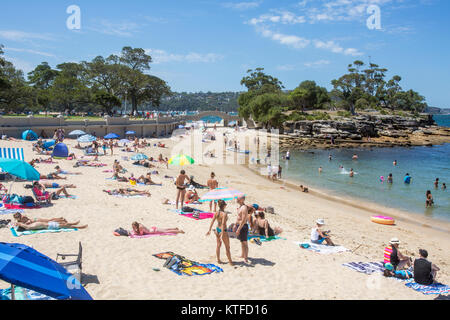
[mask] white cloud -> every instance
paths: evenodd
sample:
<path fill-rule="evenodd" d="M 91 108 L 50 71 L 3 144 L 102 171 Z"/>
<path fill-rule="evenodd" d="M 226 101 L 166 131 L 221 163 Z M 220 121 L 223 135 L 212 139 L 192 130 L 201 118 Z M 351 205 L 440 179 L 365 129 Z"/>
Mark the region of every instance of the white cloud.
<path fill-rule="evenodd" d="M 5 52 L 11 51 L 14 52 L 19 52 L 28 53 L 36 55 L 39 55 L 47 57 L 55 57 L 55 55 L 53 54 L 40 51 L 29 49 L 17 48 L 13 48 L 7 47 L 6 49 L 5 47 Z"/>
<path fill-rule="evenodd" d="M 227 2 L 222 4 L 223 7 L 238 10 L 244 10 L 256 8 L 260 6 L 260 2 L 258 1 L 251 1 L 247 2 Z"/>
<path fill-rule="evenodd" d="M 326 41 L 326 42 L 319 40 L 314 40 L 314 46 L 319 49 L 323 49 L 328 50 L 334 53 L 340 53 L 346 55 L 359 56 L 363 54 L 357 50 L 358 49 L 352 48 L 348 48 L 346 49 L 341 46 L 337 43 L 333 41 Z"/>
<path fill-rule="evenodd" d="M 253 25 L 257 25 L 262 24 L 267 22 L 271 23 L 292 24 L 296 24 L 305 23 L 306 21 L 305 17 L 303 16 L 298 16 L 288 11 L 275 11 L 275 13 L 273 14 L 264 14 L 259 16 L 258 18 L 254 18 L 248 21 L 247 23 Z"/>
<path fill-rule="evenodd" d="M 21 42 L 33 40 L 54 40 L 54 39 L 51 35 L 47 34 L 34 33 L 26 32 L 15 30 L 0 30 L 0 38 L 6 39 L 8 40 Z"/>
<path fill-rule="evenodd" d="M 312 62 L 307 62 L 303 64 L 307 67 L 312 67 L 310 68 L 323 66 L 325 65 L 329 65 L 331 62 L 327 60 L 320 60 Z"/>
<path fill-rule="evenodd" d="M 292 65 L 288 64 L 286 65 L 280 65 L 276 67 L 277 70 L 282 71 L 291 71 L 295 69 L 295 65 Z"/>
<path fill-rule="evenodd" d="M 223 59 L 223 55 L 212 53 L 208 53 L 204 54 L 193 52 L 186 54 L 178 54 L 168 53 L 167 51 L 158 49 L 145 49 L 146 53 L 152 56 L 153 62 L 154 64 L 158 64 L 172 62 L 200 63 L 213 63 Z"/>
<path fill-rule="evenodd" d="M 307 47 L 310 43 L 311 41 L 307 39 L 294 35 L 289 35 L 276 32 L 274 32 L 266 28 L 258 28 L 258 30 L 264 37 L 269 38 L 280 43 L 281 44 L 289 46 L 297 49 L 301 49 Z"/>

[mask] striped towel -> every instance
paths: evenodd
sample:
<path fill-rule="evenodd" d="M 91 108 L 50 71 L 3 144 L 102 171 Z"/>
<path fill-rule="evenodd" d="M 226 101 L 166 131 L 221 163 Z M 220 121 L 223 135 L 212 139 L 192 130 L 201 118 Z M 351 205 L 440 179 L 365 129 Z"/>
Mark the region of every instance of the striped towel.
<path fill-rule="evenodd" d="M 25 235 L 29 235 L 45 233 L 54 233 L 65 232 L 78 231 L 78 229 L 63 229 L 51 230 L 47 229 L 41 230 L 28 230 L 21 232 L 18 231 L 14 228 L 12 228 L 10 229 L 14 237 L 19 237 Z"/>
<path fill-rule="evenodd" d="M 431 285 L 423 285 L 415 283 L 413 279 L 411 279 L 405 283 L 406 286 L 413 289 L 426 295 L 439 294 L 450 294 L 450 287 L 439 283 L 435 283 Z"/>
<path fill-rule="evenodd" d="M 372 274 L 376 272 L 384 272 L 384 263 L 382 262 L 349 262 L 351 263 L 346 263 L 342 264 L 343 266 L 348 267 L 356 271 L 367 274 Z"/>
<path fill-rule="evenodd" d="M 316 244 L 309 242 L 294 242 L 295 244 L 300 246 L 305 244 L 309 245 L 308 246 L 307 250 L 313 251 L 322 254 L 331 254 L 349 251 L 348 249 L 342 246 L 330 246 L 326 245 Z"/>

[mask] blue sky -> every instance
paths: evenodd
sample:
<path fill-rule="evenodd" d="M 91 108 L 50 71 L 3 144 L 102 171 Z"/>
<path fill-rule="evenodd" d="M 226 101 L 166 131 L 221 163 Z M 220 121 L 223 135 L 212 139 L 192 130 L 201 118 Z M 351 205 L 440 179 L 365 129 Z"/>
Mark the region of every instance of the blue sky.
<path fill-rule="evenodd" d="M 267 73 L 279 78 L 287 89 L 294 89 L 302 80 L 314 80 L 321 85 L 331 89 L 330 81 L 345 73 L 348 64 L 357 59 L 374 62 L 390 70 L 387 76 L 400 75 L 403 79 L 401 83 L 404 89 L 413 89 L 425 96 L 430 105 L 443 108 L 450 107 L 450 63 L 448 59 L 450 49 L 449 22 L 450 0 L 305 0 L 289 1 L 249 0 L 243 1 L 221 0 L 130 0 L 126 1 L 74 0 L 3 1 L 0 16 L 0 43 L 4 45 L 6 57 L 27 73 L 44 60 L 55 66 L 60 62 L 90 60 L 96 56 L 117 53 L 125 46 L 145 48 L 153 58 L 151 73 L 165 79 L 174 91 L 241 91 L 240 80 L 249 68 L 264 67 Z M 72 4 L 81 8 L 81 30 L 70 30 L 66 27 L 67 9 Z M 371 4 L 380 7 L 381 29 L 369 29 L 366 22 L 370 15 L 366 10 Z"/>

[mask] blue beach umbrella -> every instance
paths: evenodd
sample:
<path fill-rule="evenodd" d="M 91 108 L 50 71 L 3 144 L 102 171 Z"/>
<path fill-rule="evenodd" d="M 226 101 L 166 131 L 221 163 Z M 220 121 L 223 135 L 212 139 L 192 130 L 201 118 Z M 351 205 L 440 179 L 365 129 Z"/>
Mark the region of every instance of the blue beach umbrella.
<path fill-rule="evenodd" d="M 127 130 L 126 135 L 134 135 L 137 133 L 134 131 L 128 131 Z"/>
<path fill-rule="evenodd" d="M 10 174 L 24 180 L 32 181 L 36 181 L 40 180 L 40 174 L 36 169 L 26 162 L 20 160 L 0 158 L 0 167 L 2 171 Z"/>
<path fill-rule="evenodd" d="M 50 140 L 48 141 L 47 141 L 43 143 L 43 147 L 44 149 L 48 149 L 56 144 L 56 141 L 54 140 Z"/>
<path fill-rule="evenodd" d="M 118 143 L 122 144 L 126 144 L 132 142 L 130 140 L 126 139 L 122 139 L 121 141 L 120 139 Z"/>
<path fill-rule="evenodd" d="M 84 143 L 89 143 L 97 140 L 97 138 L 91 135 L 84 135 L 80 137 L 76 140 L 79 142 Z"/>
<path fill-rule="evenodd" d="M 6 243 L 0 242 L 0 279 L 12 284 L 18 286 L 32 290 L 60 300 L 92 300 L 92 298 L 77 279 L 55 261 L 33 249 L 23 244 Z"/>
<path fill-rule="evenodd" d="M 104 135 L 104 139 L 118 139 L 120 136 L 114 133 L 111 133 L 105 136 Z"/>
<path fill-rule="evenodd" d="M 86 135 L 86 133 L 84 131 L 80 130 L 75 130 L 71 132 L 70 131 L 69 136 L 79 136 Z"/>
<path fill-rule="evenodd" d="M 132 160 L 137 161 L 149 159 L 148 158 L 145 154 L 136 154 L 132 156 L 131 159 Z"/>
<path fill-rule="evenodd" d="M 25 140 L 30 141 L 34 141 L 38 139 L 38 135 L 33 131 L 31 130 L 27 130 L 22 133 L 22 139 Z"/>

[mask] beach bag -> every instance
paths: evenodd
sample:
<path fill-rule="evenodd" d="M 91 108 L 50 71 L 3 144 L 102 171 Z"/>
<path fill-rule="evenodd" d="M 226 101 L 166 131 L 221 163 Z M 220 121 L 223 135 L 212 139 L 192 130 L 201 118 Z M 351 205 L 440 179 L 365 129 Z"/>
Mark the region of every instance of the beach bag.
<path fill-rule="evenodd" d="M 129 236 L 129 232 L 126 230 L 122 228 L 119 228 L 115 230 L 116 231 L 113 231 L 121 236 Z"/>
<path fill-rule="evenodd" d="M 186 206 L 184 207 L 182 207 L 182 211 L 184 212 L 188 212 L 189 213 L 194 212 L 194 208 L 193 208 Z"/>
<path fill-rule="evenodd" d="M 30 204 L 30 203 L 34 204 L 34 199 L 30 196 L 25 196 L 24 198 L 23 196 L 22 202 L 23 200 L 23 204 Z"/>
<path fill-rule="evenodd" d="M 266 213 L 274 214 L 274 208 L 269 206 L 268 206 L 265 211 L 266 211 Z"/>

